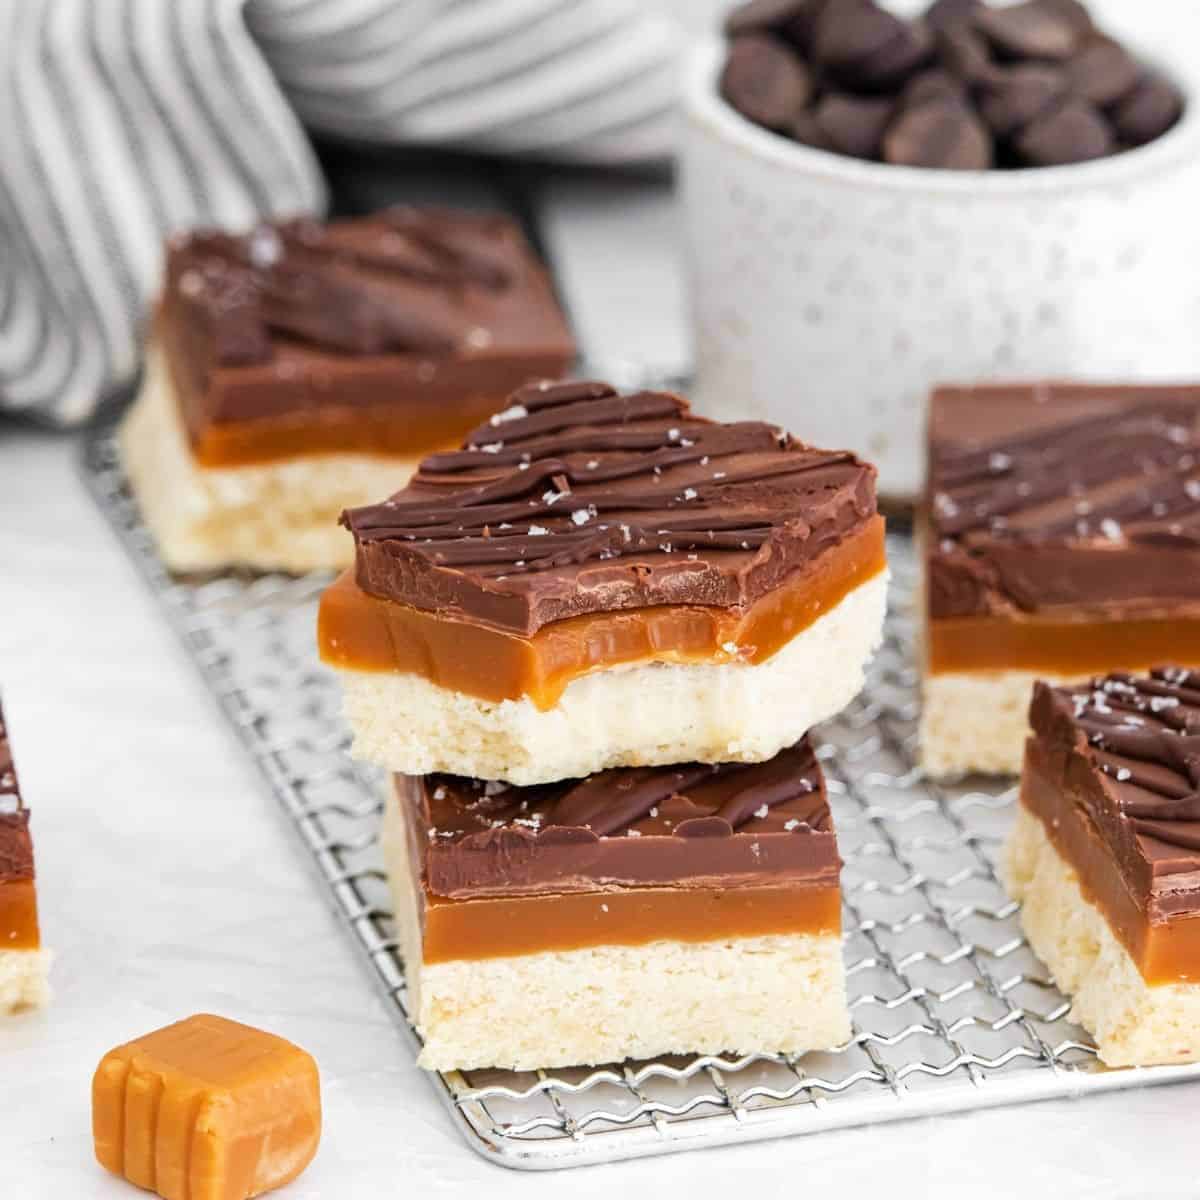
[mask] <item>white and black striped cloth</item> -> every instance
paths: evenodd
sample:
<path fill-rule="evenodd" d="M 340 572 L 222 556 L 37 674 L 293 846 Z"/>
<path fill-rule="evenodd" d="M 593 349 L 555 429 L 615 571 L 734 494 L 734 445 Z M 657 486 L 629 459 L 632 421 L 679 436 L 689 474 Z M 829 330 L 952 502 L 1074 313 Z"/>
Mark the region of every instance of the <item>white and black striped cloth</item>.
<path fill-rule="evenodd" d="M 261 215 L 322 210 L 325 187 L 302 127 L 369 142 L 429 144 L 608 163 L 660 157 L 669 151 L 679 33 L 673 23 L 640 0 L 0 0 L 0 406 L 64 425 L 84 420 L 106 394 L 136 373 L 143 322 L 159 278 L 163 239 L 172 231 L 201 224 L 243 227 Z"/>

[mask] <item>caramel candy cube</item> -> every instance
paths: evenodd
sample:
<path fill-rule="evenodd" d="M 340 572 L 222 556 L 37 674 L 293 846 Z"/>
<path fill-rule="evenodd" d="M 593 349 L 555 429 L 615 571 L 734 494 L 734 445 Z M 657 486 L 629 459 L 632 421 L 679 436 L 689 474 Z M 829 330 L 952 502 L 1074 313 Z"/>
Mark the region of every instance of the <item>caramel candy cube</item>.
<path fill-rule="evenodd" d="M 317 1064 L 307 1052 L 277 1036 L 213 1015 L 198 1014 L 111 1050 L 101 1061 L 93 1079 L 93 1131 L 96 1157 L 105 1168 L 169 1200 L 243 1200 L 281 1186 L 295 1178 L 314 1157 L 322 1128 Z"/>

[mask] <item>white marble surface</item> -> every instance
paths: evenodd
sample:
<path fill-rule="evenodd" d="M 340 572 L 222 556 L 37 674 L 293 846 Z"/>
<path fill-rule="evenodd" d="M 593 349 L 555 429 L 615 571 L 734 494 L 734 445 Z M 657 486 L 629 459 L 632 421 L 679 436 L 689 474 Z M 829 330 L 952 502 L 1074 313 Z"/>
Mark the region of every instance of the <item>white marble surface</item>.
<path fill-rule="evenodd" d="M 454 1195 L 480 1185 L 493 1197 L 560 1194 L 588 1197 L 688 1192 L 697 1200 L 741 1190 L 795 1196 L 811 1183 L 850 1197 L 1009 1197 L 1015 1185 L 1034 1195 L 1114 1197 L 1197 1195 L 1193 1130 L 1200 1085 L 1184 1085 L 807 1137 L 550 1175 L 509 1173 L 468 1151 L 406 1050 L 310 877 L 290 833 L 75 476 L 70 441 L 0 426 L 0 679 L 25 791 L 33 810 L 45 939 L 57 952 L 50 1009 L 0 1023 L 0 1196 L 5 1200 L 70 1200 L 134 1195 L 94 1164 L 90 1145 L 89 1082 L 94 1065 L 109 1046 L 195 1011 L 215 1011 L 274 1030 L 311 1050 L 322 1069 L 326 1122 L 321 1153 L 305 1175 L 280 1195 L 288 1200 Z"/>

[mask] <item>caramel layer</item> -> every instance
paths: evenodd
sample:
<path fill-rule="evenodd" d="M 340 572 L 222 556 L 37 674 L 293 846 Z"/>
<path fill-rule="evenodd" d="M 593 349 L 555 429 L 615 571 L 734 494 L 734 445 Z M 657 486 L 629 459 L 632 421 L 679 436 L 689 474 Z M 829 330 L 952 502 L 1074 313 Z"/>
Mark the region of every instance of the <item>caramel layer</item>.
<path fill-rule="evenodd" d="M 491 701 L 529 697 L 542 711 L 553 707 L 570 681 L 590 672 L 633 663 L 763 662 L 853 591 L 886 567 L 883 517 L 876 517 L 860 531 L 826 552 L 793 583 L 768 594 L 745 613 L 696 605 L 667 605 L 573 617 L 544 627 L 529 638 L 463 621 L 450 619 L 364 593 L 347 570 L 322 596 L 317 637 L 323 661 L 336 667 L 417 674 L 440 686 Z"/>
<path fill-rule="evenodd" d="M 782 886 L 737 888 L 660 887 L 516 897 L 449 900 L 425 893 L 423 954 L 426 964 L 461 959 L 478 959 L 570 950 L 603 945 L 642 945 L 664 939 L 697 943 L 733 937 L 743 938 L 782 934 L 840 935 L 840 895 L 838 887 Z"/>
<path fill-rule="evenodd" d="M 40 939 L 37 910 L 35 881 L 30 879 L 19 879 L 0 883 L 0 950 L 30 950 L 39 948 Z"/>
<path fill-rule="evenodd" d="M 322 363 L 302 363 L 309 379 L 296 382 L 296 389 L 316 392 L 309 407 L 246 420 L 197 421 L 194 415 L 188 423 L 194 460 L 202 467 L 241 466 L 315 454 L 351 453 L 381 457 L 419 458 L 437 451 L 457 448 L 468 433 L 504 404 L 507 394 L 531 378 L 561 374 L 568 364 L 559 356 L 530 356 L 518 362 L 438 363 L 439 376 L 425 383 L 417 373 L 423 365 L 410 356 L 391 355 L 356 364 L 342 379 Z M 216 375 L 235 377 L 222 385 L 229 391 L 252 389 L 258 376 L 266 376 L 271 368 L 225 368 Z M 189 382 L 172 369 L 173 386 L 184 389 L 184 416 L 202 406 L 186 399 Z"/>
<path fill-rule="evenodd" d="M 193 457 L 199 466 L 210 468 L 259 464 L 281 459 L 320 454 L 356 454 L 377 457 L 417 457 L 457 446 L 465 432 L 495 410 L 495 396 L 473 397 L 459 409 L 450 409 L 428 420 L 414 419 L 412 413 L 340 408 L 209 426 L 193 443 Z"/>
<path fill-rule="evenodd" d="M 1097 674 L 1115 669 L 1130 670 L 1145 669 L 1166 661 L 1183 664 L 1200 663 L 1200 620 L 1171 618 L 1103 620 L 1059 620 L 1034 617 L 1010 618 L 984 617 L 939 618 L 930 621 L 927 630 L 928 667 L 931 674 L 979 670 L 1033 670 L 1065 676 Z"/>
<path fill-rule="evenodd" d="M 1148 985 L 1200 981 L 1200 914 L 1188 914 L 1153 922 L 1132 892 L 1120 867 L 1082 809 L 1050 777 L 1043 750 L 1037 742 L 1029 742 L 1022 777 L 1020 802 L 1041 821 L 1043 828 L 1058 853 L 1077 873 L 1084 896 L 1102 912 L 1113 932 L 1131 956 Z"/>

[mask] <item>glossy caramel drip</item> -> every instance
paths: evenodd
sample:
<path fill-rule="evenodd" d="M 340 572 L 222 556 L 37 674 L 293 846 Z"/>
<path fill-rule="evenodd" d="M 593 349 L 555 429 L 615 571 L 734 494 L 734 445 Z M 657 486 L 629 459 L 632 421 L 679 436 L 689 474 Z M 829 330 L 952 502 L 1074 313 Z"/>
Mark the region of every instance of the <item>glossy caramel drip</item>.
<path fill-rule="evenodd" d="M 743 938 L 785 934 L 838 935 L 840 931 L 840 898 L 838 886 L 793 885 L 731 888 L 707 887 L 626 888 L 587 892 L 460 900 L 448 900 L 425 893 L 423 960 L 427 964 L 458 959 L 477 959 L 569 950 L 601 945 L 642 945 L 663 939 L 697 943 L 729 938 Z"/>
<path fill-rule="evenodd" d="M 317 635 L 323 661 L 333 666 L 360 670 L 414 673 L 440 686 L 492 701 L 529 697 L 541 710 L 551 709 L 571 680 L 596 670 L 642 662 L 739 662 L 755 664 L 766 660 L 860 585 L 885 569 L 884 522 L 876 515 L 859 531 L 830 547 L 794 579 L 762 597 L 746 611 L 696 605 L 669 605 L 589 614 L 551 623 L 528 638 L 467 621 L 449 619 L 365 593 L 347 571 L 323 594 Z"/>
<path fill-rule="evenodd" d="M 927 661 L 930 674 L 970 671 L 1024 670 L 1062 676 L 1085 675 L 1116 669 L 1138 670 L 1166 660 L 1200 664 L 1200 619 L 1170 618 L 1067 620 L 1033 616 L 980 616 L 932 618 L 927 625 Z"/>
<path fill-rule="evenodd" d="M 40 947 L 40 940 L 35 883 L 33 879 L 17 879 L 0 883 L 0 952 L 7 950 L 32 950 Z"/>

